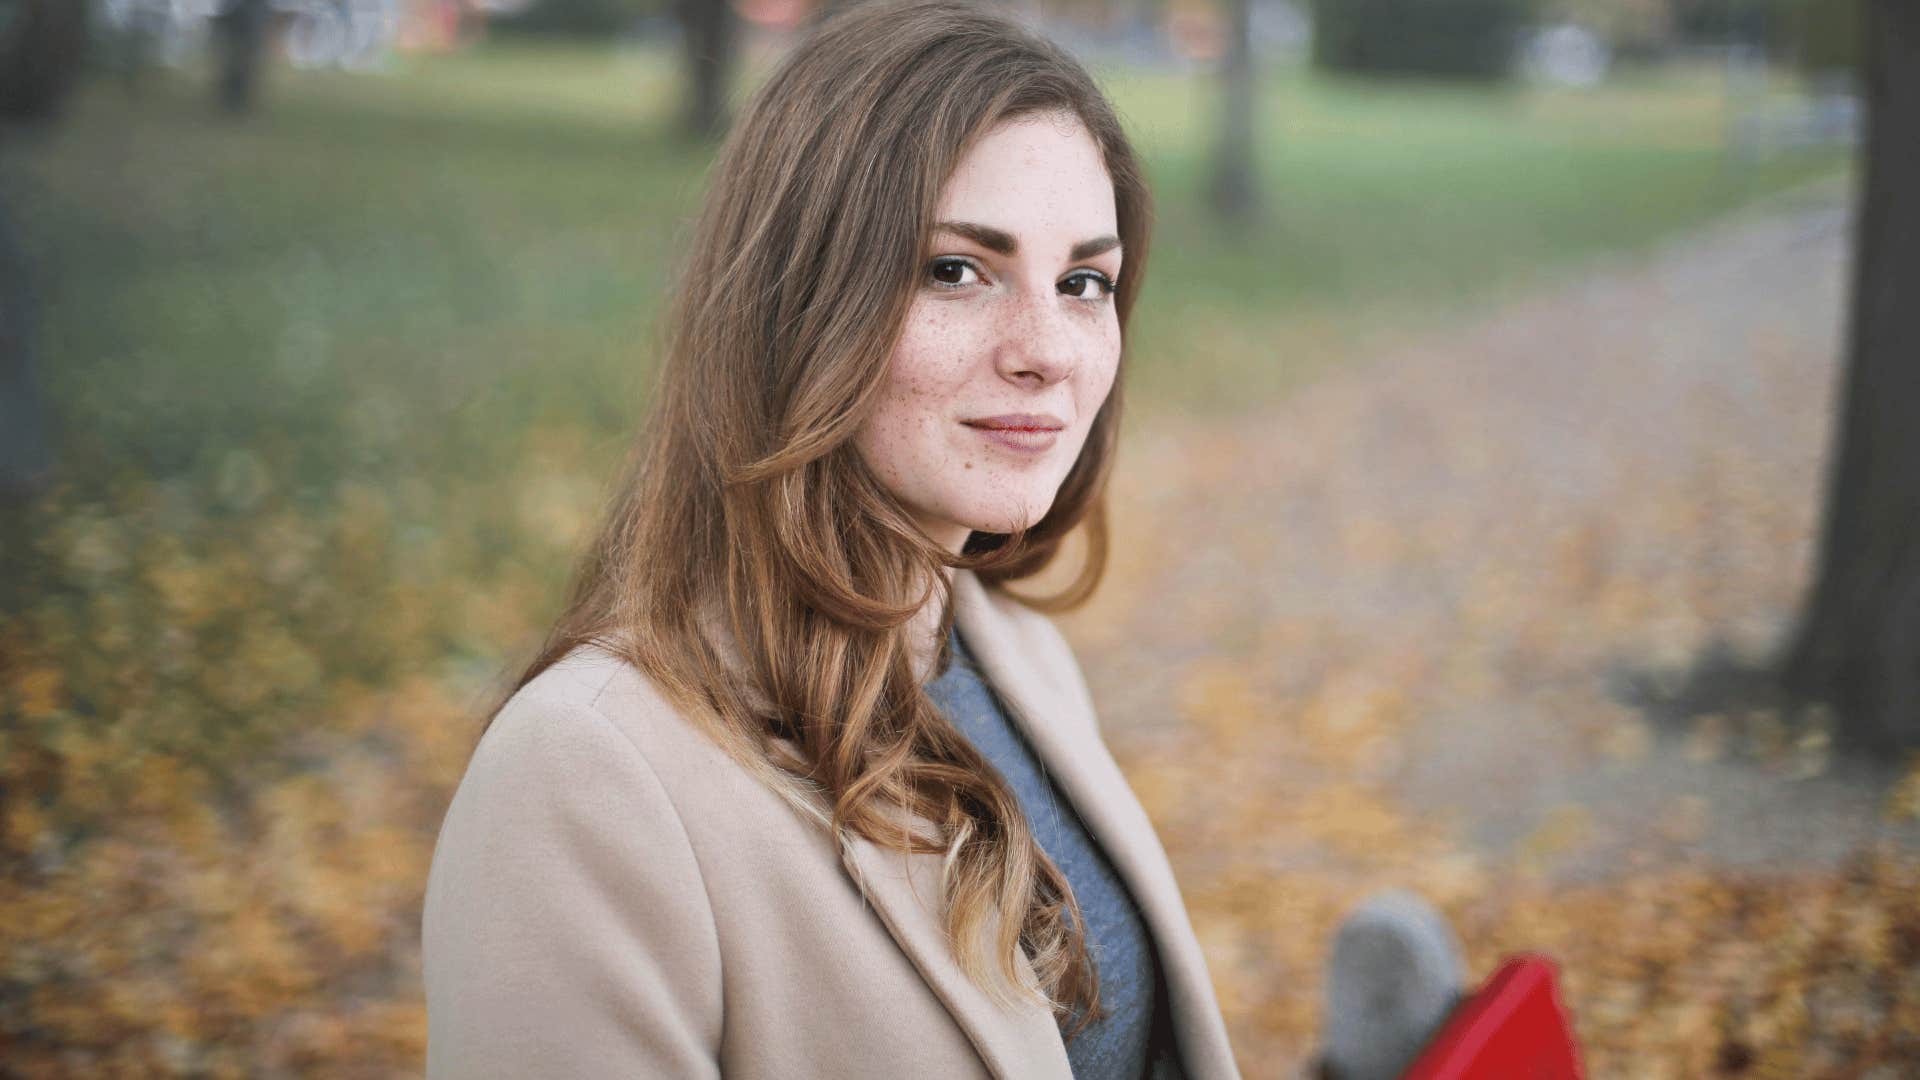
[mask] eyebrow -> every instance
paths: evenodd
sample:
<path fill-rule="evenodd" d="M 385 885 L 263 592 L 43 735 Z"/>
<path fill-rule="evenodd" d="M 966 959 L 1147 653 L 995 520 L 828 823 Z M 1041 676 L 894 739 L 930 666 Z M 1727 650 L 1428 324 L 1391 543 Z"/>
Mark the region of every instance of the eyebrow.
<path fill-rule="evenodd" d="M 966 222 L 943 221 L 935 224 L 934 231 L 951 233 L 966 238 L 1000 255 L 1011 256 L 1018 251 L 1018 241 L 1010 233 L 989 226 Z M 1118 236 L 1107 234 L 1074 244 L 1069 253 L 1069 261 L 1078 261 L 1093 257 L 1122 246 Z"/>

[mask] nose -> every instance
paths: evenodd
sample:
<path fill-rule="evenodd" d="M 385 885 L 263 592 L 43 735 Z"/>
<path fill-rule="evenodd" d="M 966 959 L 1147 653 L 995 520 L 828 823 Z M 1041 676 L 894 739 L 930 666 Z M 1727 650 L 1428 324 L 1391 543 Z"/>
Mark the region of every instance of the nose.
<path fill-rule="evenodd" d="M 999 329 L 1000 342 L 996 354 L 996 367 L 1003 379 L 1027 389 L 1040 389 L 1068 379 L 1079 366 L 1079 351 L 1083 344 L 1071 323 L 1068 313 L 1061 309 L 1062 296 L 1049 287 L 1044 296 L 1023 292 L 1013 303 Z"/>

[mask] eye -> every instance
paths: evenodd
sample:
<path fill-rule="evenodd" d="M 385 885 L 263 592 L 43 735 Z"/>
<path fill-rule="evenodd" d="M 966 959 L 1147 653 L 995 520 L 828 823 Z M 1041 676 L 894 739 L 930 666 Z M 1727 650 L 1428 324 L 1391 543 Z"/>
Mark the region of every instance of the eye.
<path fill-rule="evenodd" d="M 1104 274 L 1094 270 L 1082 270 L 1071 274 L 1060 282 L 1060 291 L 1075 298 L 1089 300 L 1101 300 L 1112 295 L 1116 287 L 1115 281 Z M 1090 284 L 1095 288 L 1091 294 L 1085 290 Z"/>
<path fill-rule="evenodd" d="M 935 258 L 930 264 L 928 271 L 930 279 L 937 285 L 947 288 L 957 288 L 979 282 L 979 268 L 969 260 L 953 256 Z"/>

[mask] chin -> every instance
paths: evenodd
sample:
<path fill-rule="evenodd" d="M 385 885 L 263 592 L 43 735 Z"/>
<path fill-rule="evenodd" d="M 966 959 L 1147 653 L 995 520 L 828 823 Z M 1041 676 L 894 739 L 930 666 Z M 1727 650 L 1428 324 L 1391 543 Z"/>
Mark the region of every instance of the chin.
<path fill-rule="evenodd" d="M 1051 507 L 1052 499 L 1028 501 L 997 501 L 991 505 L 978 505 L 971 508 L 973 512 L 957 518 L 973 531 L 997 534 L 1008 534 L 1023 528 L 1030 528 L 1044 518 Z"/>

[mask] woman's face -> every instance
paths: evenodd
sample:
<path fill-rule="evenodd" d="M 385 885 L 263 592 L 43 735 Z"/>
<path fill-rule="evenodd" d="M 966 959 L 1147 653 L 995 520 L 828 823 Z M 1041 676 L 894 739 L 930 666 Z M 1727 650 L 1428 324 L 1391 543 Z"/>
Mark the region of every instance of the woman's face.
<path fill-rule="evenodd" d="M 932 239 L 933 248 L 890 361 L 879 403 L 854 440 L 861 457 L 932 539 L 958 552 L 971 530 L 1004 533 L 1036 523 L 1047 513 L 1117 375 L 1121 337 L 1112 291 L 1122 266 L 1112 186 L 1092 137 L 1071 113 L 1021 116 L 991 129 L 967 152 L 942 192 Z"/>

